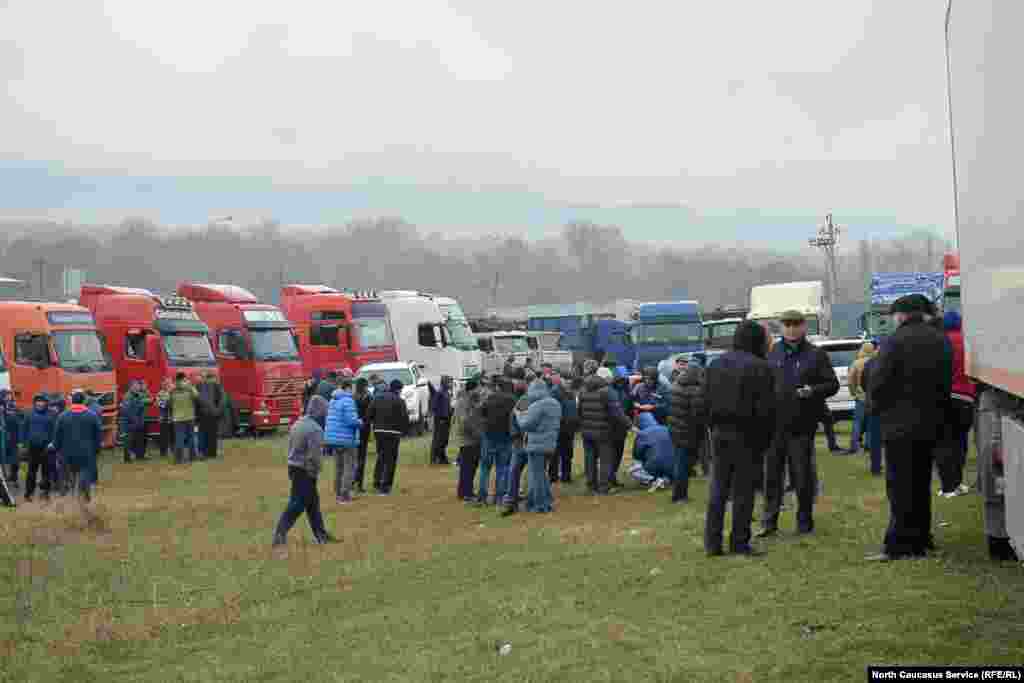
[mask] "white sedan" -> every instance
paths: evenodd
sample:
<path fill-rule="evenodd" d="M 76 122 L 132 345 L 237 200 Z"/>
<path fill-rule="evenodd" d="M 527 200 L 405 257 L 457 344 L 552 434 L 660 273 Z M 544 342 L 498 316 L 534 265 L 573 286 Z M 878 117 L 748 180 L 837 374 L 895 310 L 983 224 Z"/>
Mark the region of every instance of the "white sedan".
<path fill-rule="evenodd" d="M 427 379 L 422 373 L 420 366 L 414 362 L 388 362 L 367 364 L 361 367 L 355 377 L 368 379 L 373 375 L 377 375 L 387 385 L 397 378 L 403 385 L 401 396 L 407 407 L 410 425 L 415 432 L 422 433 L 429 429 L 429 389 Z"/>

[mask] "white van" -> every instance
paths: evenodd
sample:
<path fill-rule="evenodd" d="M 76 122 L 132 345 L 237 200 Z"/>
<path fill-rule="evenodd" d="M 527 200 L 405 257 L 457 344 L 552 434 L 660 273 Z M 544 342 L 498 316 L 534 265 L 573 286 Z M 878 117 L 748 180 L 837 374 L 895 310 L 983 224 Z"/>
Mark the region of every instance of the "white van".
<path fill-rule="evenodd" d="M 413 291 L 386 291 L 377 293 L 386 306 L 394 337 L 397 355 L 400 361 L 415 362 L 420 366 L 424 377 L 435 387 L 439 387 L 442 375 L 452 376 L 457 393 L 464 384 L 464 371 L 460 353 L 453 344 L 448 332 L 442 312 L 432 296 Z"/>

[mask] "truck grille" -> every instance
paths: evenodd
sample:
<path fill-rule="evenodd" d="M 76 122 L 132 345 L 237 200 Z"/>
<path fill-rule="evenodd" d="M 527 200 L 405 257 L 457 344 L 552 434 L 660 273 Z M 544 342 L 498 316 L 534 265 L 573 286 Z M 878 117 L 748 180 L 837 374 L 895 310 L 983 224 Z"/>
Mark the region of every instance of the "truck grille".
<path fill-rule="evenodd" d="M 265 380 L 264 389 L 265 395 L 271 398 L 283 398 L 287 396 L 301 396 L 304 388 L 304 380 L 299 376 L 294 378 L 285 378 L 269 379 Z"/>
<path fill-rule="evenodd" d="M 284 415 L 291 415 L 299 413 L 299 399 L 296 397 L 284 397 L 276 400 L 275 404 L 279 412 Z"/>

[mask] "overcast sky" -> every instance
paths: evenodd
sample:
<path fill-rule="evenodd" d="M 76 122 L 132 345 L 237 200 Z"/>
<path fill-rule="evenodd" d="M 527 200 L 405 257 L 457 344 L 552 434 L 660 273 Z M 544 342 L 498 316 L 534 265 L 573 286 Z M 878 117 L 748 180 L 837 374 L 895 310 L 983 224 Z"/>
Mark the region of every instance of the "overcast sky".
<path fill-rule="evenodd" d="M 228 0 L 155 3 L 136 0 L 0 0 L 0 209 L 6 216 L 50 214 L 90 221 L 142 213 L 167 222 L 202 222 L 219 210 L 272 216 L 284 222 L 318 223 L 380 213 L 401 214 L 413 222 L 481 232 L 522 226 L 535 235 L 566 218 L 614 219 L 632 239 L 707 240 L 696 232 L 702 217 L 744 215 L 722 239 L 766 239 L 758 220 L 800 223 L 831 210 L 859 236 L 915 227 L 951 231 L 952 201 L 946 126 L 943 33 L 944 0 L 746 0 L 651 2 L 423 0 L 355 2 Z"/>

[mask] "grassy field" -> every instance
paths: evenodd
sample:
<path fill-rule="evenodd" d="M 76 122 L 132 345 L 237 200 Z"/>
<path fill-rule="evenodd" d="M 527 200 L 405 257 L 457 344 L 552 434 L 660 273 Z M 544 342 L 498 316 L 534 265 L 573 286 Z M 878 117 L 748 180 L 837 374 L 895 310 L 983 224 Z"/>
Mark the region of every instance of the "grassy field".
<path fill-rule="evenodd" d="M 790 511 L 783 514 L 784 535 L 763 545 L 766 557 L 706 559 L 701 546 L 707 480 L 693 481 L 689 506 L 671 505 L 668 492 L 650 493 L 636 487 L 604 500 L 584 496 L 581 482 L 558 488 L 556 514 L 499 517 L 493 508 L 470 508 L 454 499 L 456 469 L 427 466 L 426 438 L 403 443 L 396 496 L 366 497 L 341 509 L 328 494 L 334 463 L 327 463 L 320 485 L 328 527 L 342 543 L 313 547 L 306 519 L 301 518 L 284 553 L 270 550 L 271 530 L 286 502 L 287 482 L 282 439 L 228 441 L 222 461 L 176 468 L 165 461 L 124 465 L 105 455 L 97 507 L 88 515 L 70 503 L 28 504 L 0 515 L 0 680 L 5 681 L 760 681 L 862 681 L 867 663 L 968 664 L 1020 663 L 1024 645 L 1024 576 L 1019 567 L 988 563 L 977 496 L 935 501 L 940 553 L 931 559 L 887 564 L 863 563 L 865 552 L 876 552 L 887 517 L 883 481 L 869 477 L 863 457 L 833 457 L 819 444 L 819 465 L 824 483 L 813 537 L 796 539 Z M 496 644 L 508 642 L 512 651 L 500 656 Z"/>

